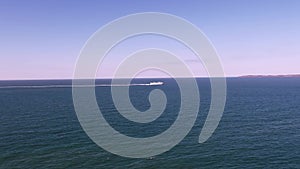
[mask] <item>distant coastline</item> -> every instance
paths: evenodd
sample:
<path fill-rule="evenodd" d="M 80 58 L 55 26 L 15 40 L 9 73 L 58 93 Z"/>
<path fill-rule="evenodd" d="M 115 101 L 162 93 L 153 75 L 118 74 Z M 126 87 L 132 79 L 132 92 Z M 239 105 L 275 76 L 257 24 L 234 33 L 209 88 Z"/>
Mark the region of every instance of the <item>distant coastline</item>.
<path fill-rule="evenodd" d="M 300 76 L 300 74 L 287 74 L 285 75 L 249 75 L 237 76 L 240 78 L 288 78 L 295 77 L 299 78 Z"/>

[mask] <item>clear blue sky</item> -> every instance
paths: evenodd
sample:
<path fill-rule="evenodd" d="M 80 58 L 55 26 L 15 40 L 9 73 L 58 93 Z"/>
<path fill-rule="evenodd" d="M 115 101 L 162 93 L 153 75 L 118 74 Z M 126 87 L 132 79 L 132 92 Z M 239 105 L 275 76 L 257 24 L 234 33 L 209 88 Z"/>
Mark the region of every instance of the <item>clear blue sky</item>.
<path fill-rule="evenodd" d="M 200 28 L 213 43 L 218 52 L 227 76 L 234 76 L 250 74 L 293 74 L 300 73 L 300 1 L 296 0 L 235 0 L 217 1 L 213 0 L 201 1 L 175 1 L 171 0 L 161 1 L 156 0 L 150 1 L 141 0 L 105 1 L 37 0 L 1 0 L 0 6 L 0 80 L 11 79 L 45 79 L 72 78 L 76 58 L 85 42 L 95 31 L 105 24 L 124 15 L 140 12 L 163 12 L 173 14 L 185 18 Z M 103 76 L 108 76 L 104 71 Z"/>

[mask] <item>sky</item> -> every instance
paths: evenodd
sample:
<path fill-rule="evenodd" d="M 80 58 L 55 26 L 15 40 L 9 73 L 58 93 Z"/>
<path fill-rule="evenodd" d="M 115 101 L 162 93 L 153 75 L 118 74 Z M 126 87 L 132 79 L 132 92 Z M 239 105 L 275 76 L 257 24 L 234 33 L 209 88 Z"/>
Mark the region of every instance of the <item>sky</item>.
<path fill-rule="evenodd" d="M 226 76 L 255 75 L 260 74 L 267 75 L 290 74 L 300 74 L 300 1 L 296 0 L 230 0 L 222 1 L 216 0 L 198 1 L 186 0 L 182 1 L 170 0 L 160 1 L 156 0 L 150 1 L 141 0 L 103 1 L 40 0 L 28 0 L 24 1 L 14 0 L 0 0 L 0 80 L 33 79 L 72 79 L 78 55 L 84 44 L 93 33 L 106 24 L 120 17 L 131 14 L 143 12 L 159 12 L 172 14 L 184 18 L 198 27 L 211 41 L 219 55 Z M 113 68 L 119 64 L 126 52 L 149 47 L 166 48 L 180 55 L 188 64 L 197 76 L 207 76 L 205 70 L 200 62 L 194 62 L 193 56 L 181 45 L 166 38 L 154 36 L 134 37 L 120 45 L 118 50 L 112 51 L 97 72 L 97 78 L 108 78 L 112 76 Z M 150 71 L 143 76 L 160 75 Z"/>

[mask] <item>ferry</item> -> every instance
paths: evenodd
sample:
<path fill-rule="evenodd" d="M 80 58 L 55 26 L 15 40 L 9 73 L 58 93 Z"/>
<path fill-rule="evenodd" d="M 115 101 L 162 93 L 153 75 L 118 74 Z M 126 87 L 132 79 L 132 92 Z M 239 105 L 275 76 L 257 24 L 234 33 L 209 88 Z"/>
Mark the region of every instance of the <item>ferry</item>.
<path fill-rule="evenodd" d="M 163 85 L 163 82 L 151 82 L 148 84 L 152 86 L 153 85 Z"/>

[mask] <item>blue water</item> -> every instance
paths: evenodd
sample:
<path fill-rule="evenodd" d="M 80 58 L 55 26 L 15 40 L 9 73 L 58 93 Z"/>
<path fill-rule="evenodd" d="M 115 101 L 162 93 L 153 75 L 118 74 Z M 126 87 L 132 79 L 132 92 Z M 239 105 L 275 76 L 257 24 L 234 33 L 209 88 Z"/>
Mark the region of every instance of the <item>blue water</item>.
<path fill-rule="evenodd" d="M 228 89 L 227 101 L 223 117 L 213 136 L 206 143 L 198 144 L 198 137 L 209 109 L 210 101 L 210 87 L 208 79 L 197 79 L 201 96 L 201 104 L 197 121 L 186 138 L 182 142 L 166 153 L 145 159 L 130 159 L 111 154 L 96 145 L 85 133 L 78 122 L 73 106 L 71 85 L 71 80 L 17 81 L 0 81 L 0 168 L 300 168 L 300 78 L 227 78 Z M 130 95 L 133 105 L 139 110 L 144 111 L 148 109 L 150 105 L 147 98 L 150 91 L 157 88 L 165 91 L 168 101 L 165 112 L 156 121 L 146 124 L 138 124 L 127 120 L 116 111 L 111 98 L 109 86 L 96 87 L 96 93 L 99 106 L 104 116 L 117 131 L 132 137 L 147 137 L 156 135 L 166 130 L 175 120 L 179 110 L 180 96 L 177 85 L 173 79 L 151 79 L 157 81 L 162 81 L 166 84 L 159 86 L 130 86 Z M 136 79 L 133 83 L 148 83 L 149 79 Z M 111 80 L 97 80 L 97 84 L 109 84 Z M 45 86 L 43 87 L 27 87 L 29 86 Z"/>

